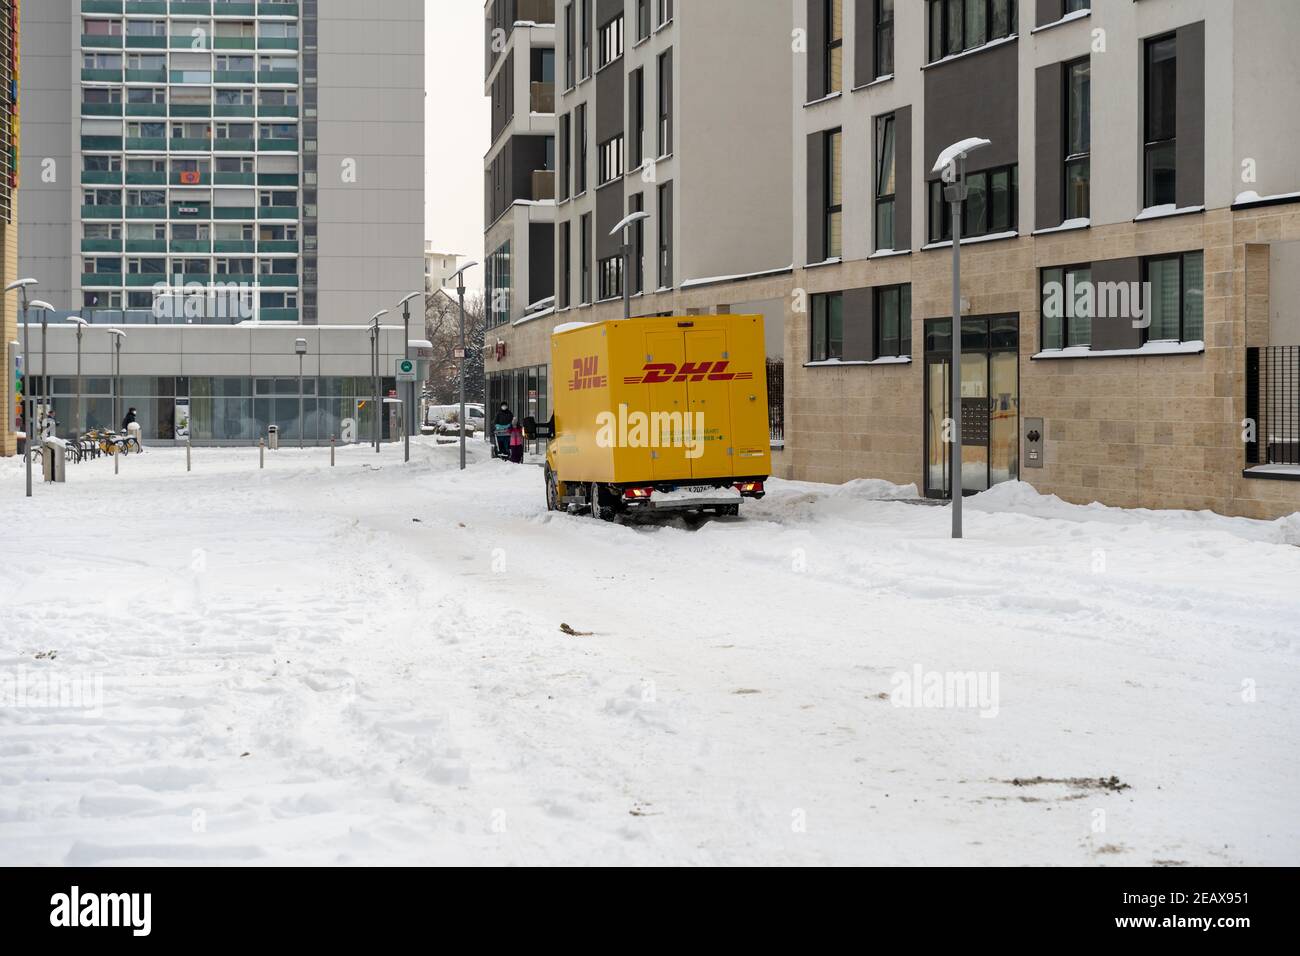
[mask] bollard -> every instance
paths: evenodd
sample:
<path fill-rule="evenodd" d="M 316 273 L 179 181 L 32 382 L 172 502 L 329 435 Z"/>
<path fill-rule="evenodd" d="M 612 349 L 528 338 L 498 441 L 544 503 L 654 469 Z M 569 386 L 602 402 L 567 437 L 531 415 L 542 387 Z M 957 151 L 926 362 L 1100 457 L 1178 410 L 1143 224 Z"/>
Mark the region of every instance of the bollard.
<path fill-rule="evenodd" d="M 191 443 L 187 438 L 186 447 L 186 468 L 187 472 L 191 472 Z"/>
<path fill-rule="evenodd" d="M 259 448 L 259 468 L 264 468 L 265 446 L 263 439 L 259 438 L 258 442 Z"/>
<path fill-rule="evenodd" d="M 335 464 L 335 436 L 331 435 L 330 444 L 330 464 L 333 468 Z"/>
<path fill-rule="evenodd" d="M 115 475 L 119 474 L 119 460 L 122 454 L 120 449 L 114 448 L 113 454 Z"/>

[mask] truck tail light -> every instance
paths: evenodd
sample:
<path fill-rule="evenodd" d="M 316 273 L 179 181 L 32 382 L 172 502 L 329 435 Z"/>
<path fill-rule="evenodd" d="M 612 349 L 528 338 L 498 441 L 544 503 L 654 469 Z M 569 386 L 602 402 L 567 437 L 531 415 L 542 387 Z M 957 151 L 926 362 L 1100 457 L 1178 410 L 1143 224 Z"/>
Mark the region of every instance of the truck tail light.
<path fill-rule="evenodd" d="M 628 488 L 624 490 L 623 496 L 628 499 L 641 500 L 650 498 L 653 492 L 653 487 L 639 487 L 637 488 Z"/>
<path fill-rule="evenodd" d="M 752 495 L 761 497 L 764 493 L 764 486 L 762 481 L 736 482 L 735 487 L 742 495 Z"/>

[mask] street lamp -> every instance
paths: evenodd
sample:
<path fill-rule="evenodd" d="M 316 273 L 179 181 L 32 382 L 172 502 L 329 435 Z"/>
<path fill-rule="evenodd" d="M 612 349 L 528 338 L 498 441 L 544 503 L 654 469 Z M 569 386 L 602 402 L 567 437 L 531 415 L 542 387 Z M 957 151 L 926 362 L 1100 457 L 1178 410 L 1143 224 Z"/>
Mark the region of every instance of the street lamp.
<path fill-rule="evenodd" d="M 945 194 L 951 205 L 952 237 L 952 320 L 951 343 L 951 392 L 952 452 L 951 459 L 952 539 L 962 538 L 962 499 L 963 495 L 962 456 L 961 360 L 962 325 L 960 287 L 960 253 L 962 208 L 967 195 L 965 179 L 965 161 L 971 152 L 991 145 L 990 140 L 973 137 L 954 143 L 940 153 L 931 172 L 942 174 L 942 180 L 946 183 Z"/>
<path fill-rule="evenodd" d="M 295 351 L 298 357 L 299 371 L 298 381 L 299 415 L 298 429 L 299 433 L 299 445 L 301 451 L 304 446 L 305 421 L 304 412 L 303 387 L 303 362 L 307 349 L 308 344 L 306 338 L 296 338 L 295 343 Z"/>
<path fill-rule="evenodd" d="M 403 402 L 404 460 L 409 463 L 410 455 L 410 445 L 409 441 L 412 425 L 412 418 L 415 401 L 414 391 L 416 385 L 412 380 L 405 391 L 409 397 L 409 402 L 404 395 Z M 409 348 L 410 341 L 409 334 L 410 310 L 409 302 L 413 299 L 422 295 L 422 292 L 413 292 L 401 300 L 398 304 L 403 309 L 404 327 L 404 338 L 403 359 L 410 359 Z"/>
<path fill-rule="evenodd" d="M 40 309 L 42 334 L 41 339 L 41 355 L 42 359 L 41 376 L 41 393 L 43 404 L 47 410 L 46 414 L 47 418 L 53 407 L 52 390 L 50 380 L 47 373 L 46 346 L 48 313 L 55 311 L 53 306 L 43 300 L 31 300 L 28 306 Z M 43 429 L 44 423 L 39 421 L 37 426 Z"/>
<path fill-rule="evenodd" d="M 73 422 L 76 435 L 78 439 L 84 430 L 84 425 L 82 421 L 82 393 L 83 389 L 82 366 L 82 343 L 83 331 L 90 323 L 78 316 L 66 316 L 67 320 L 76 323 L 77 358 L 76 363 L 76 379 L 77 383 L 76 400 L 74 408 Z"/>
<path fill-rule="evenodd" d="M 121 376 L 121 365 L 120 360 L 122 343 L 126 337 L 126 333 L 122 329 L 110 328 L 106 332 L 114 337 L 114 348 L 115 352 L 114 369 L 113 422 L 120 422 Z"/>
<path fill-rule="evenodd" d="M 630 319 L 630 283 L 631 255 L 632 247 L 628 231 L 632 225 L 649 218 L 649 214 L 643 211 L 638 211 L 627 216 L 611 229 L 609 235 L 613 236 L 622 231 L 622 243 L 620 249 L 623 267 L 622 286 L 625 319 Z"/>
<path fill-rule="evenodd" d="M 381 439 L 381 409 L 380 382 L 379 319 L 388 313 L 388 310 L 381 310 L 371 317 L 370 329 L 372 352 L 372 361 L 374 397 L 374 438 L 376 454 L 380 453 Z"/>
<path fill-rule="evenodd" d="M 456 281 L 458 291 L 460 344 L 459 349 L 459 408 L 458 429 L 460 437 L 460 470 L 464 470 L 466 466 L 465 419 L 465 375 L 466 351 L 464 297 L 465 290 L 464 273 L 469 269 L 477 266 L 477 262 L 469 262 L 447 278 L 447 282 Z"/>
<path fill-rule="evenodd" d="M 27 321 L 28 299 L 28 287 L 39 283 L 35 278 L 23 278 L 10 283 L 4 288 L 6 292 L 18 290 L 22 301 L 23 329 L 23 364 L 25 400 L 24 405 L 24 419 L 23 423 L 25 439 L 24 456 L 26 460 L 26 497 L 32 497 L 31 450 L 32 431 L 31 425 L 30 348 L 30 333 Z"/>

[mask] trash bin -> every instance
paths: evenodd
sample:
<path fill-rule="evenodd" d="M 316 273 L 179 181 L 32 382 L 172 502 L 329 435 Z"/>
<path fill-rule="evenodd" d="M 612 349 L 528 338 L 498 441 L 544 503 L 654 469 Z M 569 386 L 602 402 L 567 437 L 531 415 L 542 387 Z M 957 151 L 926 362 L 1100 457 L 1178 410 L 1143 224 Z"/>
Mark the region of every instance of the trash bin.
<path fill-rule="evenodd" d="M 43 440 L 42 447 L 42 461 L 43 477 L 46 482 L 66 482 L 66 441 L 56 437 L 48 437 Z"/>
<path fill-rule="evenodd" d="M 274 450 L 278 449 L 279 445 L 279 426 L 275 425 L 269 425 L 268 429 L 267 444 L 269 449 Z"/>

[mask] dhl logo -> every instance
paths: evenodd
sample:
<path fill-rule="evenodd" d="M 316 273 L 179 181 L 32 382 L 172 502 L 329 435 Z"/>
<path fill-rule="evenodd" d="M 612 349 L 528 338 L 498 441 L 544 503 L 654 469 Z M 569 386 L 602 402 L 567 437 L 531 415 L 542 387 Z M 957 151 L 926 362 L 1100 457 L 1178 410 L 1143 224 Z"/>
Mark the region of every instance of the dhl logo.
<path fill-rule="evenodd" d="M 643 366 L 642 375 L 625 377 L 624 384 L 660 384 L 672 382 L 731 381 L 752 380 L 753 372 L 727 372 L 729 361 L 724 360 L 715 362 L 685 363 L 679 367 L 673 363 L 647 363 Z"/>
<path fill-rule="evenodd" d="M 607 380 L 606 376 L 598 374 L 598 356 L 589 356 L 573 360 L 573 376 L 569 383 L 569 391 L 575 391 L 599 388 L 603 388 L 606 384 Z"/>

